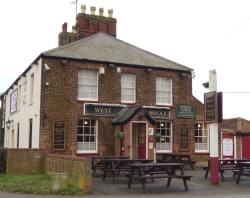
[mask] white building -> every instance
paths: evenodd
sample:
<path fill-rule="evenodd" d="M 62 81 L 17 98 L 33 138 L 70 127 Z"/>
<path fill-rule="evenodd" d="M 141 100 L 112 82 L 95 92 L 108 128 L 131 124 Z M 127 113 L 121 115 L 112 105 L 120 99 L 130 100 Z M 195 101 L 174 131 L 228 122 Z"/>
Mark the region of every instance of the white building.
<path fill-rule="evenodd" d="M 5 99 L 6 103 L 5 108 L 5 116 L 4 120 L 5 126 L 4 148 L 39 148 L 39 141 L 40 119 L 40 105 L 41 83 L 41 60 L 39 60 L 37 64 L 33 64 L 18 78 L 5 95 Z"/>

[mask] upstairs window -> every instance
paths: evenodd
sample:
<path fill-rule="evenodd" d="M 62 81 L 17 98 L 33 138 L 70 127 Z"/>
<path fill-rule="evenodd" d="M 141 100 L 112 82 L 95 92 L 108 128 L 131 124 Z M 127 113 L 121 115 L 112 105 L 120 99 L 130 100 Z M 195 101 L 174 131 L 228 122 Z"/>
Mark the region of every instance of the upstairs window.
<path fill-rule="evenodd" d="M 17 99 L 18 95 L 17 91 L 18 93 L 17 89 L 13 91 L 10 95 L 10 113 L 13 113 L 17 111 Z"/>
<path fill-rule="evenodd" d="M 78 99 L 81 100 L 94 101 L 98 101 L 98 72 L 93 70 L 79 70 L 78 75 Z"/>
<path fill-rule="evenodd" d="M 156 80 L 156 104 L 159 105 L 172 105 L 172 80 L 171 78 L 163 77 L 157 77 Z"/>
<path fill-rule="evenodd" d="M 34 74 L 31 74 L 30 79 L 30 104 L 32 104 L 34 99 Z"/>
<path fill-rule="evenodd" d="M 124 103 L 135 103 L 136 99 L 136 75 L 134 74 L 122 74 L 121 77 L 121 102 Z"/>

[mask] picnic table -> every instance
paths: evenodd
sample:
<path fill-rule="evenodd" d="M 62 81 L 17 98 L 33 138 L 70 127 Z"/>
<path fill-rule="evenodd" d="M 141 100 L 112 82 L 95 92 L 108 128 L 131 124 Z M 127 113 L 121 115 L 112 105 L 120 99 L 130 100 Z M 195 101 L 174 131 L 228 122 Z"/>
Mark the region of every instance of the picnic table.
<path fill-rule="evenodd" d="M 225 181 L 224 172 L 228 170 L 233 172 L 233 177 L 234 177 L 238 174 L 239 170 L 239 163 L 249 161 L 249 159 L 239 158 L 230 158 L 226 159 L 219 159 L 218 161 L 219 165 L 219 170 L 218 170 L 220 174 L 222 181 Z M 210 171 L 210 161 L 208 158 L 208 163 L 206 167 L 204 167 L 202 168 L 206 171 L 205 174 L 204 178 L 207 178 Z"/>
<path fill-rule="evenodd" d="M 159 153 L 157 154 L 158 160 L 158 162 L 172 162 L 181 163 L 185 165 L 190 165 L 191 169 L 194 170 L 194 164 L 197 162 L 191 159 L 191 155 L 190 154 L 174 153 Z"/>
<path fill-rule="evenodd" d="M 236 180 L 236 184 L 239 184 L 241 177 L 242 176 L 250 176 L 250 161 L 248 158 L 248 161 L 240 161 L 238 164 L 238 169 L 239 169 L 238 171 Z"/>
<path fill-rule="evenodd" d="M 91 164 L 93 172 L 93 175 L 96 176 L 96 170 L 99 169 L 103 169 L 104 167 L 104 160 L 109 159 L 128 159 L 128 157 L 124 156 L 92 156 L 91 159 Z"/>
<path fill-rule="evenodd" d="M 167 180 L 167 186 L 169 186 L 173 178 L 182 179 L 184 184 L 185 190 L 188 191 L 187 180 L 190 180 L 192 176 L 190 176 L 182 174 L 176 174 L 176 170 L 182 169 L 184 165 L 185 164 L 177 163 L 145 163 L 143 164 L 131 164 L 131 169 L 129 174 L 128 175 L 128 188 L 131 188 L 132 183 L 133 179 L 141 181 L 142 185 L 143 192 L 145 192 L 145 188 L 146 180 L 149 179 L 153 182 L 154 179 L 162 178 L 166 178 Z"/>
<path fill-rule="evenodd" d="M 119 175 L 120 175 L 121 172 L 128 174 L 129 173 L 131 168 L 131 164 L 140 163 L 146 163 L 153 162 L 153 160 L 145 159 L 128 159 L 108 158 L 103 160 L 104 162 L 104 168 L 102 169 L 103 171 L 103 178 L 102 176 L 103 181 L 106 179 L 107 173 L 111 173 L 111 174 L 113 178 L 113 182 L 115 185 L 116 180 L 116 176 Z"/>

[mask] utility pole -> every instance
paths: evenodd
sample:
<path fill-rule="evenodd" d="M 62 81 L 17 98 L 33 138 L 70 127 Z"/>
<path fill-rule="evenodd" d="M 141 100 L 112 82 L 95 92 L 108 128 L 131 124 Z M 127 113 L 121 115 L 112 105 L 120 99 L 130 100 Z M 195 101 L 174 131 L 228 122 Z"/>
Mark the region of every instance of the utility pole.
<path fill-rule="evenodd" d="M 212 185 L 213 184 L 214 185 L 219 183 L 218 158 L 218 119 L 216 122 L 212 123 L 209 124 L 210 142 L 210 173 L 211 175 L 210 180 Z M 209 73 L 209 92 L 215 92 L 217 98 L 217 77 L 216 70 L 211 70 Z M 215 113 L 218 114 L 218 112 Z"/>

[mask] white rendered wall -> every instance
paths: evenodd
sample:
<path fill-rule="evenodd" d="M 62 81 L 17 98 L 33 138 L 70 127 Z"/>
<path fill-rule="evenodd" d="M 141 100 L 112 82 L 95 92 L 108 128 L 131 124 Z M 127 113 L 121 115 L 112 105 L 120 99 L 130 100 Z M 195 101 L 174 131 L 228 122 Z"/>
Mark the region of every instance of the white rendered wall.
<path fill-rule="evenodd" d="M 24 76 L 19 79 L 16 85 L 5 95 L 6 101 L 5 123 L 9 120 L 12 120 L 11 125 L 8 130 L 6 124 L 5 125 L 5 139 L 4 148 L 17 148 L 17 126 L 19 122 L 19 148 L 29 148 L 29 134 L 30 128 L 29 124 L 31 119 L 33 120 L 32 129 L 33 127 L 32 134 L 32 148 L 39 148 L 39 142 L 40 120 L 40 113 L 41 79 L 41 58 L 36 65 L 32 65 L 32 67 L 26 72 Z M 10 113 L 10 100 L 11 95 L 16 89 L 18 90 L 17 95 L 17 111 L 13 113 Z M 31 77 L 32 73 L 34 75 L 33 94 L 33 101 L 32 103 L 31 90 Z M 21 85 L 21 91 L 19 90 Z M 14 134 L 14 137 L 11 135 Z"/>

